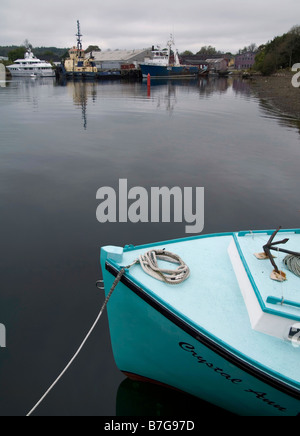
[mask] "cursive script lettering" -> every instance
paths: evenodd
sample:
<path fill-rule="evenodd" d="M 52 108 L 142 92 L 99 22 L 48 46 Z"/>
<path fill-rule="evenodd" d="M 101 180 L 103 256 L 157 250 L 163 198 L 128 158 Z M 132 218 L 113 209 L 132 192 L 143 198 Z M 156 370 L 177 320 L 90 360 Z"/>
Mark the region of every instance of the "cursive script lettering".
<path fill-rule="evenodd" d="M 221 368 L 217 367 L 212 363 L 209 362 L 201 356 L 198 355 L 195 351 L 195 347 L 190 344 L 182 342 L 179 344 L 182 349 L 188 352 L 189 352 L 195 357 L 199 364 L 203 364 L 207 367 L 211 369 L 216 373 L 223 377 L 229 381 L 234 384 L 238 384 L 242 382 L 242 380 L 233 378 Z"/>
<path fill-rule="evenodd" d="M 230 374 L 226 373 L 223 369 L 216 366 L 213 363 L 209 362 L 201 356 L 197 354 L 194 346 L 188 343 L 184 342 L 180 342 L 179 345 L 184 351 L 188 352 L 195 358 L 198 363 L 204 365 L 212 370 L 229 381 L 233 384 L 238 384 L 243 383 L 243 380 L 233 378 Z M 267 398 L 267 393 L 262 392 L 258 392 L 251 389 L 244 389 L 244 392 L 255 395 L 258 400 L 260 400 L 269 406 L 273 407 L 281 412 L 285 412 L 288 410 Z"/>
<path fill-rule="evenodd" d="M 257 399 L 261 400 L 269 405 L 274 407 L 283 412 L 284 411 L 288 410 L 287 409 L 276 404 L 275 402 L 271 401 L 267 398 L 266 397 L 267 394 L 266 393 L 253 391 L 252 389 L 247 389 L 249 390 L 245 390 L 245 392 L 251 393 L 255 394 Z"/>

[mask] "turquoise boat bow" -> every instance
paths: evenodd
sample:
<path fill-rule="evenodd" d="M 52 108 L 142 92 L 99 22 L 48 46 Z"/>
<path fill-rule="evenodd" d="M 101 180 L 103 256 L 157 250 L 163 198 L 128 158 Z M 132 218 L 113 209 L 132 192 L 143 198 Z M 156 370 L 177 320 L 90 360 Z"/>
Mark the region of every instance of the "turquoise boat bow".
<path fill-rule="evenodd" d="M 205 235 L 135 247 L 102 247 L 101 252 L 101 264 L 106 295 L 108 295 L 116 277 L 124 266 L 132 265 L 122 277 L 107 306 L 111 339 L 115 361 L 119 369 L 131 378 L 163 384 L 183 391 L 237 414 L 257 416 L 296 416 L 300 414 L 300 278 L 285 260 L 287 252 L 279 245 L 284 242 L 288 251 L 293 253 L 300 265 L 298 254 L 300 247 L 300 229 L 282 230 L 277 235 L 283 236 L 283 241 L 273 242 L 277 233 L 272 230 Z M 161 250 L 176 254 L 188 268 L 188 274 L 174 286 L 151 275 L 140 265 L 140 257 L 147 253 L 161 252 Z M 174 270 L 174 263 L 159 259 L 157 263 L 160 269 Z M 274 250 L 274 257 L 269 253 Z"/>

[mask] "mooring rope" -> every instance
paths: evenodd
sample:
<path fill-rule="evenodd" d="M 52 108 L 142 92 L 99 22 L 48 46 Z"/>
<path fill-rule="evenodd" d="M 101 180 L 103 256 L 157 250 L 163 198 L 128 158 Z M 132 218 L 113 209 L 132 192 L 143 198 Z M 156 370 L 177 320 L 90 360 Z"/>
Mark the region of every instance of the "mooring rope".
<path fill-rule="evenodd" d="M 26 416 L 30 417 L 33 413 L 44 400 L 60 380 L 70 367 L 77 357 L 83 348 L 85 344 L 91 335 L 99 321 L 104 311 L 104 310 L 108 303 L 114 290 L 124 274 L 127 268 L 122 268 L 117 276 L 109 293 L 107 296 L 95 321 L 85 338 L 76 352 L 68 364 L 58 377 L 42 397 L 31 410 Z"/>
<path fill-rule="evenodd" d="M 300 277 L 300 256 L 291 255 L 287 255 L 284 259 L 283 261 L 289 270 L 299 277 Z"/>
<path fill-rule="evenodd" d="M 113 293 L 125 272 L 135 264 L 140 263 L 144 271 L 148 274 L 157 279 L 165 282 L 169 284 L 177 284 L 181 283 L 189 277 L 190 271 L 187 265 L 183 262 L 179 256 L 164 250 L 152 250 L 142 255 L 131 264 L 121 269 L 116 277 L 111 289 L 107 296 L 95 321 L 91 328 L 78 349 L 68 364 L 46 392 L 26 416 L 30 417 L 57 384 L 78 356 L 97 325 Z M 165 260 L 170 262 L 179 264 L 178 268 L 175 270 L 162 269 L 158 267 L 157 259 Z"/>

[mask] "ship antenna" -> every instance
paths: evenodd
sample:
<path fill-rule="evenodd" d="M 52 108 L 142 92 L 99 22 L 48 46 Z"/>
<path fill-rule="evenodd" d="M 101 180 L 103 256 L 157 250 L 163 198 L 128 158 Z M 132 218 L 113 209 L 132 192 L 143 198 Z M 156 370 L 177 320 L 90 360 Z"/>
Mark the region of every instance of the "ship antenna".
<path fill-rule="evenodd" d="M 77 39 L 77 48 L 80 50 L 82 50 L 82 46 L 81 37 L 83 36 L 80 31 L 80 23 L 78 19 L 77 24 L 77 35 L 76 33 Z"/>

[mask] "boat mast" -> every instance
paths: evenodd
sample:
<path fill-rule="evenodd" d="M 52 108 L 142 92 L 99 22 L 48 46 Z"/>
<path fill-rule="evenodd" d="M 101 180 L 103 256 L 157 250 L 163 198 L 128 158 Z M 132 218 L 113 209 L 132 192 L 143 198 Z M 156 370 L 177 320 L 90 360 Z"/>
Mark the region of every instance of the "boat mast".
<path fill-rule="evenodd" d="M 77 41 L 77 46 L 78 50 L 82 50 L 82 46 L 81 37 L 83 36 L 80 31 L 80 23 L 78 19 L 77 24 L 77 35 L 76 33 Z"/>
<path fill-rule="evenodd" d="M 173 34 L 170 34 L 170 39 L 167 44 L 168 45 L 168 49 L 169 65 L 171 64 L 171 58 L 172 46 L 174 46 L 174 65 L 179 66 L 180 64 L 178 53 L 178 51 L 176 48 Z"/>

